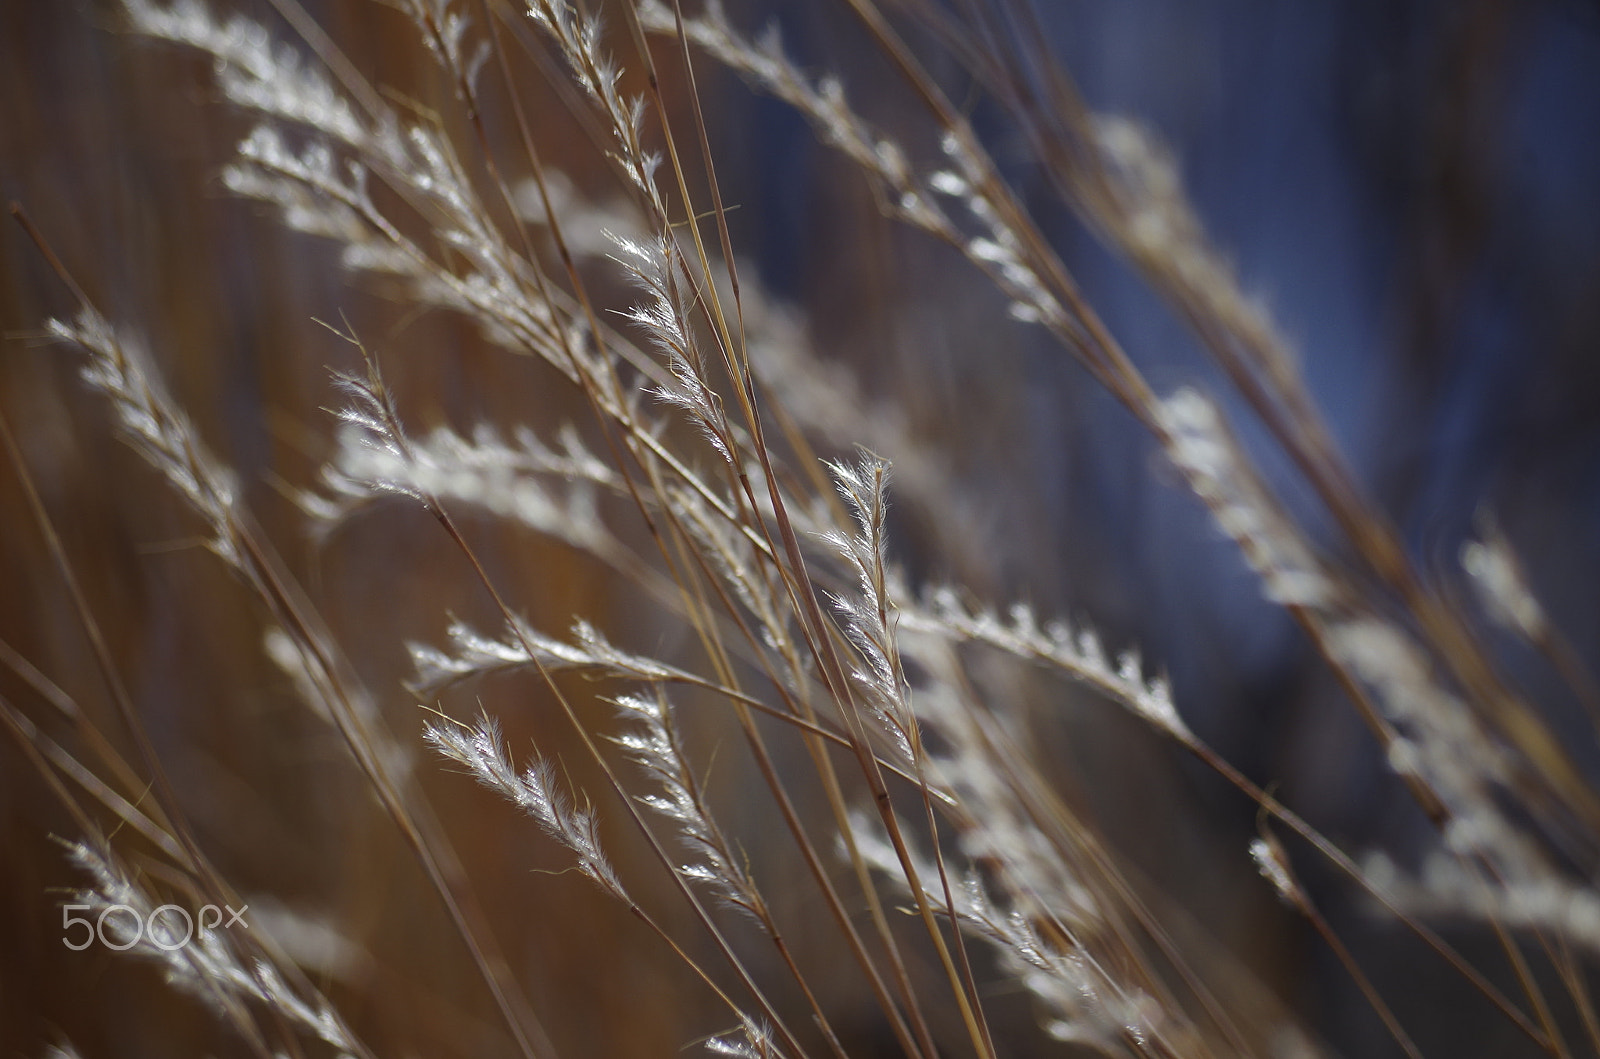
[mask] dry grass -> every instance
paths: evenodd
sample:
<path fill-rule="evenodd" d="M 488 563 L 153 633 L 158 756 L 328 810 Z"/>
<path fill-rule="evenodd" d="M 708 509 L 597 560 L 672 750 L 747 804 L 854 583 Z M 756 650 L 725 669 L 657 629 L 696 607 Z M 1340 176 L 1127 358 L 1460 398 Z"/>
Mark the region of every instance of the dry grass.
<path fill-rule="evenodd" d="M 0 714 L 6 723 L 8 961 L 0 966 L 0 1045 L 30 1055 L 67 1040 L 85 1053 L 663 1055 L 691 1046 L 734 1055 L 1313 1055 L 1335 1043 L 1364 1054 L 1459 1052 L 1462 1025 L 1498 1052 L 1569 1056 L 1600 1050 L 1585 964 L 1600 950 L 1594 677 L 1534 593 L 1510 537 L 1485 515 L 1447 572 L 1422 563 L 1339 447 L 1290 341 L 1206 234 L 1168 149 L 1138 122 L 1089 107 L 1022 5 L 848 3 L 826 26 L 852 91 L 716 5 L 623 4 L 595 23 L 564 0 L 435 0 L 241 17 L 214 5 L 131 0 L 70 31 L 57 10 L 12 14 L 19 38 L 71 39 L 98 85 L 95 107 L 63 107 L 45 65 L 14 112 L 58 125 L 14 133 L 16 145 L 122 161 L 23 199 L 6 266 L 16 311 L 42 306 L 4 401 L 6 580 L 18 601 L 0 651 Z M 1301 818 L 1326 792 L 1219 754 L 1185 693 L 1213 704 L 1227 692 L 1141 662 L 1122 628 L 1169 636 L 1185 607 L 1139 623 L 1135 585 L 1054 555 L 1023 429 L 1025 349 L 1045 349 L 1119 416 L 1105 464 L 1156 463 L 1260 589 L 1253 623 L 1292 622 L 1332 709 L 1360 721 L 1411 834 L 1351 842 Z M 771 292 L 740 247 L 763 236 L 748 120 L 781 111 L 826 147 L 824 224 L 841 240 L 802 314 Z M 1151 351 L 1124 348 L 992 152 L 999 120 L 1049 193 L 1183 323 L 1210 365 L 1179 384 Z M 249 923 L 169 950 L 115 926 L 83 952 L 63 951 L 60 907 L 152 909 L 245 906 Z M 1116 639 L 1045 612 L 1087 598 L 1055 588 L 1070 571 L 1110 585 Z M 983 349 L 960 375 L 939 358 L 962 341 Z"/>

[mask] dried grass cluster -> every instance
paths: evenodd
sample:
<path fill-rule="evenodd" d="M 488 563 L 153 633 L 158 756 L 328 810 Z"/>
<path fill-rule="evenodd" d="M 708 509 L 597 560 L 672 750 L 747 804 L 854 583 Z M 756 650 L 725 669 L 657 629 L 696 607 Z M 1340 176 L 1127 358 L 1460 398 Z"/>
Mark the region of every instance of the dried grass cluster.
<path fill-rule="evenodd" d="M 1137 122 L 1088 108 L 1021 4 L 848 4 L 856 29 L 902 95 L 892 128 L 713 3 L 621 3 L 602 20 L 570 0 L 405 0 L 375 37 L 410 35 L 433 65 L 398 90 L 373 83 L 331 37 L 284 2 L 275 28 L 194 0 L 124 0 L 113 25 L 142 37 L 129 63 L 207 62 L 217 91 L 248 122 L 215 188 L 271 210 L 299 238 L 268 246 L 230 282 L 253 285 L 287 246 L 308 261 L 332 247 L 353 288 L 322 293 L 337 370 L 331 391 L 304 377 L 270 396 L 281 455 L 245 471 L 219 460 L 215 438 L 255 429 L 214 410 L 197 424 L 161 376 L 206 352 L 145 347 L 137 302 L 99 294 L 92 262 L 55 259 L 49 231 L 28 231 L 76 304 L 46 325 L 144 465 L 125 487 L 158 507 L 145 538 L 183 535 L 210 554 L 147 558 L 165 569 L 215 564 L 231 577 L 167 572 L 159 599 L 185 602 L 158 661 L 129 672 L 130 603 L 110 602 L 36 446 L 5 434 L 32 553 L 59 568 L 56 620 L 88 631 L 85 671 L 47 675 L 6 646 L 5 727 L 60 806 L 87 907 L 250 904 L 249 931 L 209 931 L 175 952 L 135 936 L 128 945 L 218 1018 L 179 1031 L 167 1046 L 273 1055 L 632 1054 L 997 1056 L 1058 1050 L 1160 1057 L 1321 1054 L 1299 999 L 1273 989 L 1270 954 L 1222 952 L 1170 882 L 1154 883 L 1118 819 L 1074 792 L 1048 753 L 1041 701 L 1123 713 L 1154 742 L 1131 760 L 1219 776 L 1259 827 L 1219 854 L 1252 908 L 1279 898 L 1356 985 L 1397 1050 L 1418 1055 L 1406 1024 L 1299 875 L 1309 869 L 1437 951 L 1432 973 L 1487 1007 L 1518 1045 L 1564 1057 L 1600 1048 L 1584 964 L 1600 949 L 1600 796 L 1542 708 L 1503 677 L 1483 639 L 1490 623 L 1549 657 L 1574 699 L 1595 707 L 1594 682 L 1545 616 L 1506 537 L 1487 522 L 1449 578 L 1423 572 L 1340 453 L 1283 334 L 1207 238 L 1168 151 Z M 1206 745 L 1168 680 L 1091 630 L 996 596 L 995 520 L 978 513 L 947 446 L 983 433 L 982 423 L 955 423 L 945 440 L 864 389 L 737 257 L 745 222 L 718 179 L 731 74 L 801 116 L 916 246 L 993 285 L 1012 331 L 1043 334 L 1125 409 L 1320 657 L 1435 830 L 1416 865 L 1341 847 Z M 1003 113 L 1060 200 L 1188 324 L 1230 389 L 1157 385 L 1098 314 L 950 91 L 958 81 Z M 182 1012 L 191 1000 L 101 999 L 125 1024 L 66 1026 L 88 1052 L 158 1039 L 125 1008 Z M 1444 913 L 1484 924 L 1465 954 L 1427 925 Z M 233 688 L 204 715 L 163 705 L 191 699 L 187 661 L 202 692 Z M 297 481 L 262 480 L 263 466 L 306 471 Z"/>

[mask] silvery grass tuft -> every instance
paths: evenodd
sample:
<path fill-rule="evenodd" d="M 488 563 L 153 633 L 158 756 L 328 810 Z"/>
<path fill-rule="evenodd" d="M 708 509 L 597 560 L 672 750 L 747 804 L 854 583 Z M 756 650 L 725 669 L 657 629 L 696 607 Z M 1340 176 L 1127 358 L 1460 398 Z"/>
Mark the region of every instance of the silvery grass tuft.
<path fill-rule="evenodd" d="M 389 646 L 410 660 L 405 681 L 375 679 L 370 635 L 352 636 L 246 506 L 249 492 L 170 395 L 137 326 L 88 298 L 47 324 L 143 461 L 190 512 L 207 549 L 242 585 L 257 641 L 342 768 L 324 802 L 361 801 L 414 880 L 399 918 L 469 984 L 444 996 L 421 959 L 390 973 L 355 910 L 346 922 L 251 897 L 264 911 L 249 934 L 209 933 L 174 951 L 135 936 L 114 940 L 212 1013 L 243 1053 L 271 1055 L 509 1054 L 535 1057 L 701 1050 L 732 1056 L 1101 1054 L 1158 1057 L 1321 1055 L 1304 1013 L 1246 960 L 1219 955 L 1178 894 L 1164 896 L 1038 750 L 1022 688 L 1039 676 L 1083 691 L 1240 791 L 1259 824 L 1228 856 L 1259 871 L 1257 899 L 1280 899 L 1360 996 L 1398 1054 L 1422 1054 L 1389 995 L 1300 879 L 1307 867 L 1436 951 L 1435 969 L 1492 1009 L 1517 1047 L 1563 1057 L 1600 1050 L 1585 963 L 1600 954 L 1600 898 L 1583 867 L 1600 847 L 1600 798 L 1534 701 L 1503 678 L 1480 640 L 1485 621 L 1553 656 L 1581 698 L 1593 687 L 1532 594 L 1510 539 L 1488 520 L 1459 558 L 1477 613 L 1420 570 L 1339 453 L 1281 331 L 1207 238 L 1168 150 L 1135 120 L 1092 111 L 1029 32 L 1025 5 L 848 5 L 874 51 L 915 99 L 918 119 L 890 132 L 855 107 L 837 77 L 812 72 L 715 3 L 640 0 L 598 13 L 564 0 L 393 3 L 445 92 L 439 110 L 368 80 L 296 6 L 274 28 L 212 2 L 123 0 L 119 29 L 207 57 L 217 92 L 247 121 L 219 185 L 335 250 L 354 288 L 382 292 L 393 328 L 324 322 L 339 347 L 324 418 L 309 416 L 320 467 L 279 489 L 330 558 L 345 535 L 430 526 L 436 561 L 463 585 Z M 877 406 L 740 263 L 701 86 L 721 71 L 791 109 L 870 186 L 880 212 L 994 287 L 1010 316 L 1079 364 L 1154 439 L 1172 483 L 1192 493 L 1337 679 L 1434 830 L 1418 863 L 1340 847 L 1197 737 L 1165 676 L 1081 623 L 910 572 L 898 555 L 897 506 L 919 512 L 942 559 L 919 569 L 983 569 L 987 539 L 948 468 L 892 409 Z M 39 704 L 1 702 L 9 728 L 80 827 L 70 852 L 89 909 L 241 900 L 148 729 L 154 716 L 99 655 L 125 730 L 114 736 L 35 673 Z M 1230 391 L 1156 384 L 1097 314 L 934 69 L 936 57 L 1007 115 L 1060 199 L 1194 329 Z M 420 422 L 397 360 L 441 355 L 461 391 L 482 397 L 463 350 L 405 350 L 405 325 L 443 313 L 471 324 L 472 360 L 537 371 L 537 414 Z M 550 115 L 523 102 L 541 75 L 608 175 L 574 180 Z M 1294 480 L 1294 503 L 1246 445 L 1231 409 L 1246 409 Z M 1470 958 L 1429 926 L 1446 915 L 1485 926 Z M 563 617 L 549 601 L 573 568 L 593 586 Z M 1306 529 L 1303 496 L 1326 512 L 1336 543 Z M 594 1021 L 621 1010 L 639 1021 L 626 1039 Z M 627 969 L 641 957 L 669 970 L 652 981 Z M 530 576 L 513 558 L 532 540 L 540 561 Z M 375 609 L 399 577 L 366 588 Z"/>

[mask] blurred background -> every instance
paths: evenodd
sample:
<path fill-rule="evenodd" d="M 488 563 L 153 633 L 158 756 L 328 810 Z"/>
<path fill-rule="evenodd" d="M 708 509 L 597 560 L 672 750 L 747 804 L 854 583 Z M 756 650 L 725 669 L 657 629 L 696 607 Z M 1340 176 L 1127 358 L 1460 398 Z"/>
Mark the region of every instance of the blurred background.
<path fill-rule="evenodd" d="M 1600 657 L 1600 7 L 1570 0 L 1271 4 L 1253 0 L 1040 3 L 1052 46 L 1094 109 L 1138 118 L 1171 145 L 1208 232 L 1297 346 L 1306 377 L 1359 477 L 1399 524 L 1419 568 L 1450 586 L 1477 511 L 1491 509 L 1527 562 L 1532 584 L 1581 657 Z M 332 437 L 327 364 L 352 367 L 350 349 L 313 321 L 347 318 L 377 349 L 415 425 L 556 423 L 584 409 L 540 367 L 485 346 L 468 324 L 436 313 L 413 318 L 383 290 L 346 281 L 331 246 L 287 231 L 261 207 L 229 198 L 216 174 L 250 124 L 220 101 L 204 58 L 126 36 L 111 4 L 0 2 L 0 196 L 21 203 L 104 314 L 144 335 L 172 395 L 239 479 L 261 528 L 317 603 L 416 761 L 522 984 L 565 1056 L 662 1055 L 728 1024 L 661 945 L 577 877 L 507 808 L 421 754 L 404 642 L 438 642 L 450 612 L 487 622 L 492 610 L 428 517 L 401 503 L 316 540 L 284 492 L 311 481 Z M 896 505 L 899 553 L 916 581 L 964 583 L 977 597 L 1085 620 L 1169 674 L 1189 726 L 1345 848 L 1413 861 L 1432 836 L 1329 675 L 1130 417 L 953 253 L 885 220 L 866 183 L 785 107 L 702 63 L 702 94 L 744 274 L 798 314 L 818 355 L 850 370 L 868 403 L 898 410 L 915 455 L 942 469 L 979 546 L 952 553 L 938 512 Z M 71 298 L 17 225 L 0 234 L 0 404 L 114 657 L 206 849 L 380 1054 L 503 1054 L 508 1044 L 436 899 L 340 748 L 261 651 L 261 608 L 199 545 L 196 520 L 114 435 L 104 404 L 76 382 L 77 354 L 42 341 L 43 319 L 72 312 Z M 1194 944 L 1214 945 L 1257 977 L 1334 1053 L 1396 1055 L 1394 1045 L 1326 949 L 1273 899 L 1244 854 L 1256 820 L 1251 805 L 1107 705 L 1042 679 L 1021 682 L 1043 762 Z M 62 891 L 82 884 L 51 837 L 76 838 L 74 825 L 11 738 L 0 740 L 0 1054 L 37 1056 L 64 1036 L 92 1055 L 242 1054 L 241 1046 L 143 964 L 61 946 Z M 1012 125 L 927 39 L 910 38 L 974 123 L 1104 319 L 1159 390 L 1224 387 L 1178 319 L 1056 199 Z M 1307 885 L 1427 1054 L 1524 1054 L 1528 1045 L 1476 993 L 1307 857 Z M 12 467 L 0 467 L 0 640 L 74 699 L 120 747 L 129 744 Z M 492 575 L 538 627 L 557 632 L 578 613 L 647 645 L 667 638 L 596 563 L 531 535 L 468 519 Z M 776 17 L 790 53 L 809 71 L 838 73 L 851 100 L 922 160 L 937 157 L 927 120 L 842 3 L 728 4 L 751 31 Z M 404 18 L 376 2 L 306 2 L 305 8 L 372 81 L 448 116 L 453 105 Z M 544 146 L 584 199 L 613 200 L 620 188 L 550 81 L 530 62 L 519 85 Z M 534 680 L 473 687 L 456 713 L 484 706 L 586 778 Z M 1500 665 L 1529 688 L 1592 777 L 1600 764 L 1582 712 L 1537 660 L 1497 641 Z M 0 667 L 0 696 L 70 746 L 70 729 L 11 663 Z M 893 1051 L 866 997 L 832 996 L 859 1055 Z M 1441 924 L 1500 983 L 1510 980 L 1486 931 Z M 625 869 L 652 870 L 621 833 L 612 848 Z M 293 39 L 268 6 L 240 0 L 237 8 Z M 1012 1054 L 1052 1054 L 1023 1024 Z M 1027 1005 L 1001 995 L 996 1009 L 1026 1024 Z M 816 896 L 793 892 L 785 913 L 803 918 Z M 717 782 L 736 792 L 741 767 L 729 761 Z"/>

